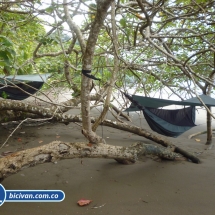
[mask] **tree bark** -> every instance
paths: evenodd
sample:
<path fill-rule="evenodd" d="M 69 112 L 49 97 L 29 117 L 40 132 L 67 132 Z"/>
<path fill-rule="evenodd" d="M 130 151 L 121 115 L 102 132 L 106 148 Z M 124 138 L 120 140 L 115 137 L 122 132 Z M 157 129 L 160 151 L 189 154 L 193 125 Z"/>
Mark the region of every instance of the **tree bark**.
<path fill-rule="evenodd" d="M 101 158 L 112 159 L 127 160 L 133 163 L 142 155 L 154 155 L 170 160 L 174 160 L 180 157 L 180 155 L 162 147 L 155 146 L 148 144 L 144 144 L 140 142 L 128 147 L 116 146 L 104 144 L 99 144 L 77 143 L 71 143 L 58 141 L 54 141 L 46 145 L 17 152 L 11 154 L 4 157 L 0 159 L 0 182 L 10 175 L 15 174 L 25 168 L 31 167 L 47 162 L 54 162 L 57 160 L 79 158 Z"/>
<path fill-rule="evenodd" d="M 82 70 L 88 71 L 90 75 L 92 68 L 92 63 L 94 55 L 95 47 L 98 37 L 101 28 L 104 20 L 107 15 L 108 7 L 109 9 L 111 2 L 114 0 L 98 0 L 97 3 L 97 10 L 94 22 L 93 22 L 89 35 L 87 42 L 86 49 L 84 53 Z M 92 83 L 92 79 L 89 78 L 82 74 L 81 91 L 81 109 L 83 122 L 82 123 L 82 132 L 85 137 L 92 143 L 98 143 L 103 141 L 102 138 L 97 135 L 92 129 L 92 127 L 90 117 L 90 91 Z"/>
<path fill-rule="evenodd" d="M 206 145 L 211 145 L 212 143 L 212 117 L 210 113 L 208 111 L 207 113 L 207 140 Z M 215 70 L 215 52 L 214 54 L 214 71 L 210 74 L 209 79 L 212 82 L 214 82 Z M 205 83 L 206 85 L 206 87 L 208 87 L 207 91 L 207 95 L 209 96 L 211 95 L 212 85 L 211 85 L 207 83 Z M 208 107 L 208 108 L 210 111 L 211 113 L 211 107 Z"/>
<path fill-rule="evenodd" d="M 210 114 L 210 113 L 207 112 L 207 138 L 206 145 L 208 145 L 212 144 L 212 118 Z M 211 107 L 209 107 L 208 108 L 211 112 Z"/>
<path fill-rule="evenodd" d="M 2 109 L 0 116 L 0 123 L 8 122 L 13 121 L 22 120 L 26 118 L 31 118 L 36 119 L 40 117 L 40 115 L 35 115 L 28 112 L 23 112 L 27 110 L 21 109 L 24 111 L 17 111 L 10 109 L 3 110 L 1 106 L 1 101 L 7 101 L 5 100 L 0 100 L 0 109 Z M 73 108 L 78 106 L 81 102 L 80 96 L 76 98 L 74 98 L 61 103 L 57 106 L 58 105 L 54 105 L 46 106 L 45 109 L 51 111 L 51 112 L 64 113 Z M 125 114 L 121 112 L 118 108 L 111 104 L 111 108 L 120 116 L 127 120 L 127 121 L 131 121 L 131 119 Z M 101 98 L 100 94 L 96 94 L 94 95 L 90 95 L 90 101 L 96 101 L 101 100 L 101 102 L 104 102 L 103 98 Z M 12 106 L 15 105 L 16 107 L 15 102 L 17 101 L 12 101 L 12 100 L 10 101 L 14 104 L 11 104 Z M 7 106 L 11 106 L 9 104 L 9 102 Z M 43 108 L 44 108 L 44 106 L 40 107 Z M 43 112 L 42 109 L 41 112 Z"/>
<path fill-rule="evenodd" d="M 104 120 L 109 109 L 112 92 L 113 87 L 116 81 L 116 77 L 119 69 L 118 50 L 118 39 L 116 31 L 115 12 L 115 2 L 114 0 L 111 4 L 111 15 L 112 33 L 112 39 L 114 51 L 114 67 L 112 72 L 111 73 L 111 77 L 109 83 L 108 89 L 107 91 L 107 95 L 104 103 L 103 110 L 99 117 L 95 122 L 92 127 L 92 130 L 95 132 L 100 123 Z"/>

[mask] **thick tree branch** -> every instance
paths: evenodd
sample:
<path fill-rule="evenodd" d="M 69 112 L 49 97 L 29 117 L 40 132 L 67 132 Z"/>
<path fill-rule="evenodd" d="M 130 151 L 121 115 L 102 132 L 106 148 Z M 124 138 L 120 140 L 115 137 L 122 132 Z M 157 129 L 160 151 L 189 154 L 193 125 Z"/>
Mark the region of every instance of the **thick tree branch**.
<path fill-rule="evenodd" d="M 129 147 L 116 146 L 104 144 L 91 145 L 87 143 L 71 143 L 65 142 L 55 141 L 46 145 L 17 152 L 4 157 L 0 159 L 0 182 L 10 175 L 15 174 L 23 169 L 28 167 L 32 167 L 46 162 L 54 162 L 57 160 L 79 158 L 101 158 L 122 160 L 126 160 L 132 163 L 136 162 L 139 156 L 144 155 L 155 155 L 165 159 L 174 160 L 180 157 L 178 154 L 174 153 L 167 149 L 147 144 L 137 143 Z"/>

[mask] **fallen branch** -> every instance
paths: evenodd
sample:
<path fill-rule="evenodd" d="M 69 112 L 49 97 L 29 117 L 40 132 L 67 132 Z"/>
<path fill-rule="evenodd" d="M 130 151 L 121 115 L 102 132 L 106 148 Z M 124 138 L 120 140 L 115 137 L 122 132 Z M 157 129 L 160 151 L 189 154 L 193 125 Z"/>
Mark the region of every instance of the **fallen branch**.
<path fill-rule="evenodd" d="M 207 129 L 206 131 L 203 131 L 192 134 L 187 137 L 190 139 L 191 139 L 196 136 L 207 133 Z M 212 131 L 215 131 L 215 129 L 212 129 Z"/>
<path fill-rule="evenodd" d="M 21 151 L 10 154 L 0 159 L 0 182 L 12 174 L 15 174 L 25 168 L 30 167 L 47 162 L 54 162 L 57 160 L 79 158 L 103 158 L 112 159 L 127 160 L 133 163 L 137 160 L 139 156 L 146 155 L 155 155 L 165 159 L 174 160 L 181 156 L 163 147 L 154 146 L 150 144 L 144 144 L 140 142 L 132 145 L 128 147 L 116 146 L 104 144 L 98 144 L 76 143 L 72 143 L 57 141 L 55 141 L 48 144 L 42 146 Z"/>
<path fill-rule="evenodd" d="M 56 113 L 54 112 L 41 107 L 31 105 L 20 102 L 14 101 L 3 100 L 0 104 L 0 110 L 10 110 L 12 109 L 18 111 L 23 111 L 32 113 L 47 118 L 51 117 L 53 121 L 56 121 L 61 122 L 67 124 L 71 122 L 82 122 L 82 120 L 81 116 L 77 116 L 69 114 Z M 199 158 L 198 158 L 192 154 L 176 146 L 169 141 L 170 140 L 165 139 L 161 136 L 157 136 L 142 128 L 140 128 L 136 126 L 125 123 L 114 122 L 110 120 L 104 120 L 102 124 L 106 126 L 112 127 L 118 129 L 126 131 L 142 136 L 166 147 L 172 148 L 176 153 L 180 153 L 181 154 L 190 160 L 195 163 L 200 163 L 200 162 Z M 94 123 L 96 119 L 92 117 L 90 122 Z"/>
<path fill-rule="evenodd" d="M 111 127 L 125 131 L 127 131 L 144 137 L 157 143 L 162 145 L 163 146 L 171 148 L 174 152 L 179 153 L 190 160 L 195 163 L 199 163 L 201 162 L 199 158 L 198 158 L 192 154 L 176 146 L 166 139 L 163 138 L 163 137 L 155 135 L 151 133 L 146 130 L 133 125 L 129 125 L 125 123 L 113 122 L 110 120 L 105 120 L 103 123 L 103 125 Z"/>

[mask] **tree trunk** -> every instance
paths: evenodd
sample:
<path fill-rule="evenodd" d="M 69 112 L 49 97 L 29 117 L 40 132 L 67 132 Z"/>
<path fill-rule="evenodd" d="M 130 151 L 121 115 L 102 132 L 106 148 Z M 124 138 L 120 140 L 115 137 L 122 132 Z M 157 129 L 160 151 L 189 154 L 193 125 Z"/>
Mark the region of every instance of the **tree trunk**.
<path fill-rule="evenodd" d="M 107 95 L 104 103 L 103 110 L 99 117 L 95 122 L 92 127 L 92 130 L 95 132 L 100 123 L 104 120 L 109 109 L 112 92 L 113 87 L 116 81 L 116 77 L 119 69 L 118 50 L 118 39 L 116 31 L 115 12 L 115 4 L 114 0 L 111 4 L 111 15 L 112 33 L 112 39 L 114 51 L 114 67 L 112 72 L 111 73 L 111 77 L 109 83 L 108 89 L 107 91 Z"/>
<path fill-rule="evenodd" d="M 206 145 L 208 145 L 212 144 L 212 118 L 210 114 L 210 113 L 207 112 L 207 140 Z M 211 112 L 211 107 L 209 107 L 208 108 Z"/>
<path fill-rule="evenodd" d="M 207 111 L 207 140 L 206 145 L 211 145 L 212 143 L 212 118 L 211 114 Z M 215 52 L 214 54 L 214 69 L 209 76 L 209 80 L 213 83 L 214 82 L 215 70 Z M 212 87 L 212 85 L 207 83 L 206 83 L 207 93 L 205 93 L 209 96 L 211 95 Z M 208 107 L 208 108 L 210 111 L 211 113 L 211 107 Z"/>

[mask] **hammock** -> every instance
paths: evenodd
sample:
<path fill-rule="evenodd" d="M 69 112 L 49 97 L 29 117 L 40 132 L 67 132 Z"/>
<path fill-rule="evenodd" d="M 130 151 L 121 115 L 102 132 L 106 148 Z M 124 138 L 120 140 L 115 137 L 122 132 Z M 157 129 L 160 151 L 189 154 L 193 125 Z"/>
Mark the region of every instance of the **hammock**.
<path fill-rule="evenodd" d="M 133 103 L 136 102 L 144 107 L 158 108 L 170 105 L 175 105 L 192 106 L 203 106 L 203 105 L 199 100 L 197 97 L 192 98 L 182 101 L 178 101 L 162 99 L 146 97 L 134 95 L 132 95 L 132 97 L 127 94 L 124 93 L 124 94 L 132 103 L 130 107 L 130 108 L 134 108 L 137 106 Z M 203 95 L 199 95 L 199 97 L 204 103 L 207 107 L 215 106 L 215 99 L 214 99 L 209 96 L 202 94 Z M 131 109 L 130 111 L 132 111 Z"/>
<path fill-rule="evenodd" d="M 196 126 L 194 122 L 195 120 L 195 107 L 187 107 L 189 108 L 177 109 L 175 110 L 157 109 L 146 108 L 142 110 L 146 120 L 151 129 L 156 132 L 163 135 L 171 137 L 177 137 L 188 130 Z"/>
<path fill-rule="evenodd" d="M 25 99 L 34 94 L 42 87 L 44 83 L 50 76 L 50 74 L 44 74 L 40 75 L 38 74 L 34 74 L 32 75 L 26 75 L 6 76 L 0 76 L 0 97 L 8 99 L 17 100 L 21 100 Z"/>
<path fill-rule="evenodd" d="M 140 96 L 138 96 L 138 100 L 136 96 L 132 96 L 132 97 L 124 93 L 125 96 L 132 102 L 131 106 L 127 109 L 124 111 L 133 111 L 142 110 L 146 120 L 151 129 L 156 132 L 163 135 L 171 137 L 177 137 L 188 130 L 196 126 L 194 122 L 195 120 L 195 107 L 191 106 L 186 108 L 173 110 L 161 109 L 153 108 L 149 107 L 145 107 L 140 104 Z M 156 100 L 158 103 L 159 99 L 155 99 L 150 100 L 150 98 L 146 97 L 142 97 L 143 99 L 147 98 L 146 106 L 151 106 L 149 105 L 154 106 L 153 107 L 158 105 L 165 106 L 171 104 L 170 100 L 164 100 L 162 99 L 160 104 L 156 104 L 155 101 Z M 178 104 L 179 104 L 177 100 L 176 102 Z"/>

